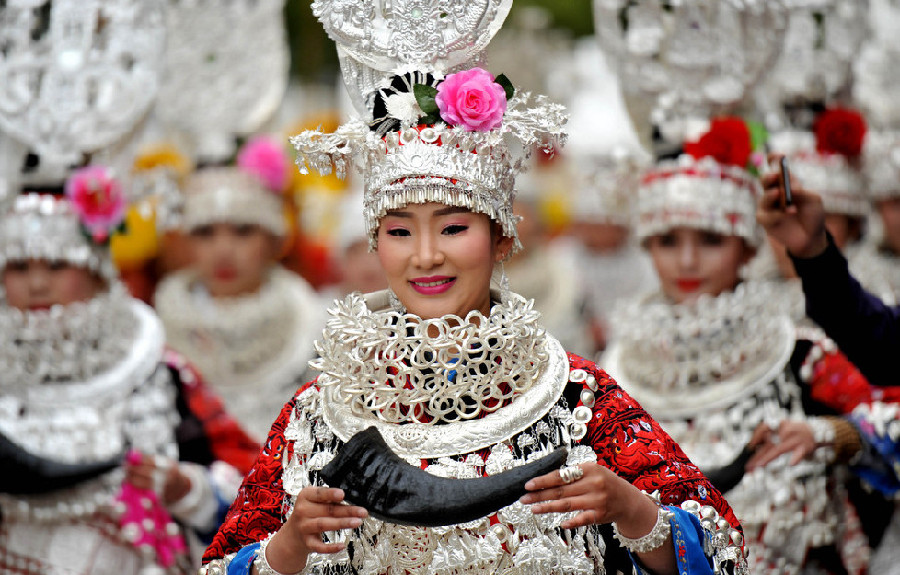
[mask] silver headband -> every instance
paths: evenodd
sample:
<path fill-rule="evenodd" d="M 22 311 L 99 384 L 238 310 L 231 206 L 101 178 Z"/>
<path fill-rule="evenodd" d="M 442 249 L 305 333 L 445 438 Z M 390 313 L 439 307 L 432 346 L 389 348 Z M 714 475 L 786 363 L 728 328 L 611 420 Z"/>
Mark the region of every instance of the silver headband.
<path fill-rule="evenodd" d="M 752 246 L 760 246 L 762 235 L 756 221 L 756 203 L 761 194 L 759 181 L 741 168 L 722 165 L 708 156 L 699 160 L 684 154 L 677 161 L 664 161 L 646 172 L 638 189 L 636 235 L 641 239 L 660 234 L 681 226 L 706 230 L 725 235 L 742 237 Z"/>
<path fill-rule="evenodd" d="M 0 219 L 0 270 L 11 261 L 34 259 L 66 262 L 74 266 L 87 269 L 109 281 L 117 277 L 108 247 L 93 243 L 82 230 L 80 221 L 68 201 L 45 195 L 25 194 L 16 198 L 10 211 Z"/>
<path fill-rule="evenodd" d="M 224 222 L 240 224 L 255 224 L 277 236 L 282 236 L 287 232 L 281 196 L 266 189 L 257 178 L 237 168 L 231 167 L 206 168 L 193 173 L 186 186 L 184 205 L 183 227 L 188 230 L 216 222 Z"/>

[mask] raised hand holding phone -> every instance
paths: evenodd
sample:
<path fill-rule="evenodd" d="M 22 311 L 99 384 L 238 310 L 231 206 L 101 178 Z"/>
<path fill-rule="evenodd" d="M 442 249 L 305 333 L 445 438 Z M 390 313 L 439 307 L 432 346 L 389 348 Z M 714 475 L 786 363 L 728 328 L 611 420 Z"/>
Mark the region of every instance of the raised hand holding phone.
<path fill-rule="evenodd" d="M 786 157 L 782 156 L 779 161 L 781 180 L 781 205 L 783 209 L 793 205 L 793 196 L 791 188 L 790 174 L 788 166 L 788 161 Z"/>
<path fill-rule="evenodd" d="M 782 155 L 774 155 L 769 156 L 769 166 L 777 165 L 780 169 L 768 171 L 761 179 L 763 194 L 758 205 L 757 220 L 772 238 L 787 248 L 790 253 L 798 257 L 812 257 L 822 252 L 827 245 L 824 222 L 824 209 L 820 196 L 804 189 L 795 179 L 792 183 L 787 163 Z"/>

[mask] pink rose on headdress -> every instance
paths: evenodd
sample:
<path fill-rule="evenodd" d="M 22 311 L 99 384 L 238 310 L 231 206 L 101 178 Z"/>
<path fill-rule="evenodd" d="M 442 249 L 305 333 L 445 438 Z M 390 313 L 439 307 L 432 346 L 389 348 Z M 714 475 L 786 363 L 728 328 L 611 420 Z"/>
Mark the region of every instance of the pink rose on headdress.
<path fill-rule="evenodd" d="M 281 193 L 287 185 L 289 177 L 289 161 L 282 146 L 272 138 L 265 136 L 257 136 L 248 141 L 239 151 L 236 162 L 238 167 L 244 171 L 258 178 L 268 190 L 277 193 Z"/>
<path fill-rule="evenodd" d="M 75 171 L 66 182 L 65 194 L 85 229 L 96 243 L 105 243 L 124 220 L 127 204 L 120 182 L 113 177 L 109 169 L 102 166 L 89 166 Z"/>
<path fill-rule="evenodd" d="M 478 67 L 448 75 L 437 87 L 438 94 L 434 97 L 441 117 L 450 125 L 462 127 L 465 131 L 488 131 L 500 125 L 507 108 L 507 101 L 505 89 L 495 82 L 494 76 Z"/>

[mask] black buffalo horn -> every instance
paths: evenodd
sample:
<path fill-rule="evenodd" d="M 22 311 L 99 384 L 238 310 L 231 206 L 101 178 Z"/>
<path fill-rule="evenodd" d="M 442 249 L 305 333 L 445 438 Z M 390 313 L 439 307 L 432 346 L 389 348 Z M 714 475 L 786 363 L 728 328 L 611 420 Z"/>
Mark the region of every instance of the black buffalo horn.
<path fill-rule="evenodd" d="M 749 447 L 745 447 L 742 451 L 732 462 L 721 467 L 702 470 L 704 474 L 715 487 L 723 494 L 731 490 L 741 481 L 745 474 L 747 463 L 752 456 L 755 450 Z"/>
<path fill-rule="evenodd" d="M 0 492 L 9 494 L 22 495 L 40 494 L 75 486 L 80 483 L 99 476 L 121 465 L 123 455 L 119 455 L 107 461 L 84 464 L 71 464 L 61 463 L 29 453 L 0 432 Z"/>
<path fill-rule="evenodd" d="M 513 503 L 526 492 L 524 485 L 530 479 L 547 473 L 558 468 L 566 461 L 567 449 L 560 448 L 538 460 L 492 476 L 469 479 L 458 479 L 437 477 L 405 462 L 391 450 L 375 427 L 357 433 L 342 447 L 331 462 L 322 469 L 320 476 L 329 486 L 342 488 L 347 502 L 364 507 L 375 518 L 391 523 L 433 527 L 469 522 L 486 516 Z"/>

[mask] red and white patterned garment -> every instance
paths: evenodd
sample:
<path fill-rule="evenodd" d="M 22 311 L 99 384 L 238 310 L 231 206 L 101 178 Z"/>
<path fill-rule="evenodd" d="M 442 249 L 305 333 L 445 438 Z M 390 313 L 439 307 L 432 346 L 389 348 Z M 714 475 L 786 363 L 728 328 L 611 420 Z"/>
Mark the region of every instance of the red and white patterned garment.
<path fill-rule="evenodd" d="M 594 459 L 646 492 L 659 491 L 662 504 L 678 506 L 689 499 L 710 506 L 733 527 L 739 522 L 722 496 L 690 461 L 678 446 L 641 407 L 604 372 L 591 362 L 575 355 L 567 354 L 570 379 L 564 394 L 546 416 L 509 440 L 474 453 L 489 464 L 479 468 L 481 473 L 490 465 L 490 459 L 498 450 L 527 455 L 527 444 L 541 432 L 535 430 L 555 428 L 556 420 L 571 412 L 565 397 L 576 398 L 588 385 L 570 381 L 582 379 L 587 373 L 596 383 L 595 398 L 585 436 L 570 445 L 570 453 L 586 446 Z M 291 508 L 291 497 L 286 493 L 283 480 L 285 470 L 295 456 L 308 461 L 313 453 L 295 453 L 293 441 L 284 436 L 288 427 L 296 424 L 298 413 L 315 413 L 307 407 L 318 402 L 319 391 L 315 381 L 306 385 L 286 404 L 271 430 L 258 460 L 246 477 L 224 523 L 204 556 L 204 562 L 223 558 L 259 541 L 280 528 Z M 632 573 L 632 563 L 626 553 L 612 537 L 610 525 L 595 527 L 597 536 L 605 542 L 606 551 L 600 560 L 607 573 Z M 502 510 L 488 518 L 492 527 L 509 519 Z M 426 572 L 429 568 L 426 557 L 418 567 L 407 567 L 407 572 Z M 317 437 L 328 436 L 322 431 L 323 421 L 310 421 Z M 473 453 L 461 453 L 453 458 L 458 463 L 470 461 Z M 422 460 L 420 466 L 447 465 L 446 461 Z M 309 471 L 309 480 L 312 485 L 321 484 L 315 471 Z M 588 572 L 594 572 L 601 566 L 588 562 Z M 572 573 L 579 573 L 577 556 L 573 561 Z M 430 529 L 413 527 L 427 538 Z M 688 552 L 682 548 L 678 553 L 684 557 Z M 313 451 L 318 451 L 323 445 L 318 443 Z M 521 546 L 528 536 L 522 535 Z M 511 552 L 507 544 L 503 552 Z"/>

